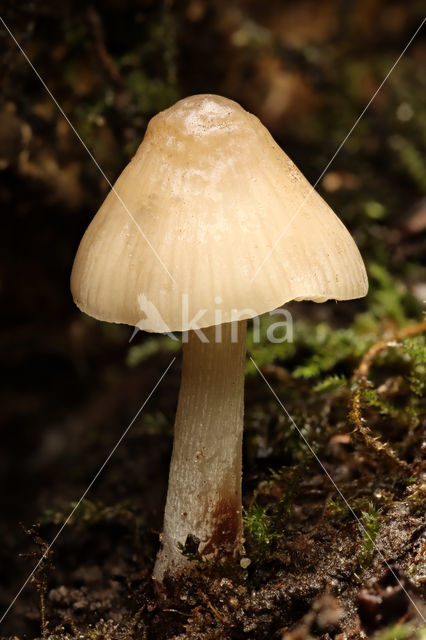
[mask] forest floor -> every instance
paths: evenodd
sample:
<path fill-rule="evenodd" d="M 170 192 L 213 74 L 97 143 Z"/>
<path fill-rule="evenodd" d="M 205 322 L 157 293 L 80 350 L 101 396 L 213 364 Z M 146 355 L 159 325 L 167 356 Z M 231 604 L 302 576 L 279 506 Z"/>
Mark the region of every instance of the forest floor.
<path fill-rule="evenodd" d="M 247 366 L 246 419 L 244 454 L 245 555 L 231 563 L 216 565 L 193 557 L 193 575 L 178 581 L 166 581 L 163 594 L 156 593 L 151 576 L 159 539 L 179 373 L 174 371 L 173 382 L 161 391 L 154 410 L 145 414 L 116 451 L 114 462 L 104 470 L 106 481 L 84 500 L 14 607 L 13 618 L 20 618 L 22 627 L 45 639 L 178 639 L 301 638 L 421 638 L 425 576 L 426 528 L 424 518 L 426 495 L 422 472 L 423 399 L 413 392 L 424 383 L 424 323 L 412 324 L 379 343 L 368 333 L 368 345 L 350 380 L 344 373 L 360 340 L 353 330 L 336 328 L 323 337 L 328 360 L 338 359 L 340 373 L 327 376 L 313 387 L 308 369 L 314 365 L 324 366 L 306 342 L 311 331 L 300 319 L 291 357 L 304 360 L 291 374 L 279 361 L 265 362 L 272 347 L 249 345 L 249 350 L 302 433 L 296 430 L 262 379 Z M 168 363 L 172 341 L 159 337 L 132 346 L 127 378 L 122 380 L 113 399 L 109 388 L 81 410 L 100 416 L 116 411 L 124 388 L 134 390 L 142 365 L 151 360 L 150 375 Z M 38 517 L 38 525 L 27 530 L 11 546 L 22 547 L 24 534 L 28 537 L 25 570 L 34 566 L 68 513 L 50 508 Z M 98 443 L 94 434 L 74 433 L 80 449 L 79 477 L 88 477 Z M 86 416 L 73 416 L 76 425 L 85 425 Z M 342 361 L 342 344 L 350 345 Z"/>
<path fill-rule="evenodd" d="M 192 577 L 167 584 L 160 598 L 151 579 L 161 529 L 180 377 L 180 357 L 172 340 L 140 334 L 129 344 L 132 328 L 97 322 L 76 310 L 69 289 L 69 277 L 78 242 L 109 187 L 6 30 L 0 29 L 2 96 L 0 100 L 0 205 L 2 210 L 1 351 L 5 370 L 0 391 L 2 445 L 0 453 L 0 615 L 6 610 L 175 354 L 176 362 L 59 536 L 48 555 L 0 624 L 1 639 L 176 640 L 310 640 L 424 640 L 426 565 L 424 438 L 426 423 L 425 261 L 426 251 L 426 29 L 416 37 L 338 153 L 341 144 L 425 16 L 422 0 L 289 1 L 225 0 L 127 0 L 86 3 L 45 0 L 4 1 L 2 16 L 112 183 L 139 146 L 150 117 L 188 94 L 215 93 L 234 99 L 259 117 L 313 185 L 333 157 L 334 161 L 316 187 L 354 236 L 367 268 L 371 288 L 366 299 L 336 304 L 295 303 L 288 306 L 294 321 L 293 339 L 273 346 L 264 337 L 270 318 L 263 318 L 260 344 L 248 334 L 248 351 L 266 379 L 247 358 L 243 482 L 245 549 L 243 558 L 218 566 L 194 557 Z"/>

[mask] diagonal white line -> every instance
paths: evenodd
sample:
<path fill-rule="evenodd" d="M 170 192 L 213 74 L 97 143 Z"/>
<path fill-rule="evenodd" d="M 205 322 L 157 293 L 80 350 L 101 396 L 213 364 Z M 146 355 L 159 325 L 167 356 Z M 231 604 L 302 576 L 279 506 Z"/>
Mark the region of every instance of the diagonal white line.
<path fill-rule="evenodd" d="M 320 459 L 314 451 L 310 444 L 289 413 L 264 375 L 259 368 L 254 359 L 250 356 L 251 361 L 262 378 L 283 410 L 297 432 L 327 477 L 338 493 L 360 528 L 364 535 L 369 539 L 376 551 L 412 604 L 419 614 L 424 623 L 426 622 L 425 618 L 415 603 L 394 571 L 385 558 L 383 554 L 377 546 L 360 519 L 356 514 L 350 505 L 340 489 Z"/>
<path fill-rule="evenodd" d="M 426 16 L 411 37 L 401 53 L 395 61 L 371 98 L 360 114 L 351 128 L 325 167 L 318 178 L 305 197 L 301 204 L 292 216 L 290 220 L 284 228 L 250 280 L 251 284 L 254 281 L 264 265 L 269 259 L 284 235 L 302 209 L 304 205 L 310 197 L 326 172 L 341 150 L 356 127 L 392 73 L 419 32 L 426 21 Z"/>
<path fill-rule="evenodd" d="M 82 145 L 105 180 L 144 239 L 147 243 L 162 266 L 174 284 L 176 284 L 176 282 L 159 255 L 128 208 L 123 200 L 101 167 L 92 153 L 89 149 L 72 123 L 41 76 L 12 32 L 1 15 L 0 20 L 8 33 L 35 74 L 66 121 Z"/>
<path fill-rule="evenodd" d="M 121 443 L 136 420 L 175 361 L 177 357 L 173 357 L 171 361 L 160 377 L 135 415 L 93 478 L 88 486 L 63 523 L 53 539 L 31 572 L 17 593 L 8 607 L 4 612 L 0 619 L 0 624 L 2 623 L 25 588 L 32 578 L 39 567 L 54 545 L 64 529 L 86 496 Z"/>

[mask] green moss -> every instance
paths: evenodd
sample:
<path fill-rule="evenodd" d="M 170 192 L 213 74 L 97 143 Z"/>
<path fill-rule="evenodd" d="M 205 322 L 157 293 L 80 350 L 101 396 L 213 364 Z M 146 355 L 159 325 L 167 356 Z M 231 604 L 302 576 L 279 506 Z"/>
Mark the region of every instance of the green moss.
<path fill-rule="evenodd" d="M 348 381 L 346 377 L 342 375 L 334 374 L 329 376 L 328 376 L 320 382 L 316 384 L 313 390 L 318 393 L 329 393 L 338 390 L 345 389 L 348 385 Z"/>
<path fill-rule="evenodd" d="M 426 625 L 420 628 L 408 623 L 397 623 L 381 631 L 373 636 L 371 640 L 426 640 Z"/>
<path fill-rule="evenodd" d="M 372 503 L 369 503 L 367 511 L 362 511 L 361 516 L 363 543 L 359 559 L 361 567 L 364 568 L 370 563 L 375 551 L 375 541 L 379 533 L 381 524 L 380 521 L 380 511 L 376 509 Z"/>
<path fill-rule="evenodd" d="M 329 508 L 332 512 L 346 516 L 351 513 L 350 509 L 349 509 L 348 505 L 338 500 L 330 499 L 328 504 Z"/>
<path fill-rule="evenodd" d="M 130 505 L 128 501 L 122 502 L 112 505 L 106 505 L 100 501 L 95 502 L 85 499 L 80 504 L 72 516 L 67 522 L 68 525 L 82 525 L 87 526 L 96 524 L 100 522 L 106 522 L 113 521 L 120 517 L 129 520 L 134 520 L 134 515 L 130 509 Z M 77 503 L 71 503 L 68 510 L 63 512 L 51 510 L 46 510 L 40 518 L 40 523 L 42 526 L 50 524 L 62 524 L 68 516 L 69 513 L 76 507 Z"/>
<path fill-rule="evenodd" d="M 390 141 L 391 148 L 395 154 L 402 170 L 423 193 L 426 193 L 426 164 L 424 160 L 424 153 L 408 139 L 399 135 L 394 135 Z"/>
<path fill-rule="evenodd" d="M 376 262 L 371 262 L 368 266 L 368 271 L 370 278 L 370 291 L 368 297 L 368 304 L 371 315 L 378 320 L 385 318 L 392 318 L 398 325 L 403 326 L 409 319 L 413 318 L 420 319 L 421 315 L 421 304 L 408 291 L 406 286 L 388 270 L 387 265 L 382 265 Z"/>
<path fill-rule="evenodd" d="M 420 398 L 424 397 L 426 389 L 426 336 L 422 335 L 415 338 L 410 338 L 403 342 L 403 349 L 410 359 L 411 371 L 408 377 L 411 392 Z"/>
<path fill-rule="evenodd" d="M 254 504 L 249 510 L 245 511 L 243 517 L 245 526 L 247 531 L 254 540 L 258 548 L 262 552 L 264 552 L 274 539 L 280 536 L 273 528 L 273 521 L 271 517 L 268 513 L 268 509 L 260 505 Z"/>
<path fill-rule="evenodd" d="M 133 345 L 129 348 L 126 359 L 126 363 L 131 367 L 137 366 L 144 362 L 154 355 L 161 353 L 177 353 L 181 348 L 181 344 L 180 340 L 174 340 L 168 336 L 158 335 L 160 336 L 150 337 L 139 344 Z"/>
<path fill-rule="evenodd" d="M 132 69 L 126 76 L 126 84 L 131 94 L 134 108 L 141 113 L 147 114 L 154 113 L 161 111 L 172 105 L 179 97 L 175 87 L 170 85 L 168 79 L 158 78 L 152 78 L 139 69 Z"/>

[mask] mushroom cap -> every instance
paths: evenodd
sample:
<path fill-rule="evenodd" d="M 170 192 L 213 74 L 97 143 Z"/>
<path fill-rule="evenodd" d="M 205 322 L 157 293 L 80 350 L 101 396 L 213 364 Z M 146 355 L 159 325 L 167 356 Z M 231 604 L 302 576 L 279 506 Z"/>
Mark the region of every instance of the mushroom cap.
<path fill-rule="evenodd" d="M 328 299 L 345 300 L 364 296 L 369 289 L 364 264 L 355 243 L 343 224 L 276 143 L 261 122 L 234 101 L 218 96 L 205 94 L 187 97 L 151 119 L 144 138 L 135 155 L 120 176 L 84 234 L 75 259 L 71 279 L 71 288 L 75 302 L 82 311 L 101 320 L 132 325 L 154 332 L 183 331 L 251 317 L 270 311 L 294 299 L 322 302 Z"/>

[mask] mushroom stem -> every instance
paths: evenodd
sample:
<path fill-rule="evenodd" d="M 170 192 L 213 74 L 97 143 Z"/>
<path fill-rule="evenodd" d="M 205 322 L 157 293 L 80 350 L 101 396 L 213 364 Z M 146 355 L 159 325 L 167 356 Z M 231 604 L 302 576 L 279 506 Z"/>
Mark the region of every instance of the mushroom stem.
<path fill-rule="evenodd" d="M 243 415 L 244 409 L 244 369 L 246 345 L 246 320 L 238 322 L 209 327 L 201 330 L 209 342 L 202 342 L 194 330 L 188 333 L 188 342 L 184 344 L 181 385 L 175 424 L 175 432 L 161 546 L 154 569 L 154 578 L 161 582 L 165 574 L 176 575 L 188 569 L 190 561 L 179 549 L 179 545 L 185 545 L 188 536 L 192 536 L 193 546 L 198 545 L 198 554 L 219 559 L 233 556 L 242 548 L 243 534 L 241 492 Z"/>

